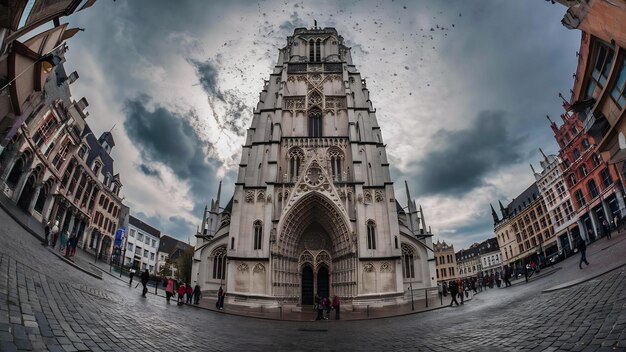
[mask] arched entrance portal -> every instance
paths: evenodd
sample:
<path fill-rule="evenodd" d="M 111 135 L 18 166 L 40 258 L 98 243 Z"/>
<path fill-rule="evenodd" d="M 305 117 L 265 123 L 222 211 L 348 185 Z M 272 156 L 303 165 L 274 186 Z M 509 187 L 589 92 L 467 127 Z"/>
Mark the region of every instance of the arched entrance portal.
<path fill-rule="evenodd" d="M 318 270 L 317 277 L 317 293 L 318 293 L 320 297 L 330 297 L 329 294 L 329 274 L 328 270 L 325 266 L 321 266 Z"/>
<path fill-rule="evenodd" d="M 23 189 L 17 204 L 19 207 L 25 211 L 28 211 L 33 195 L 35 191 L 36 177 L 33 173 L 28 178 L 26 183 Z"/>
<path fill-rule="evenodd" d="M 316 293 L 327 296 L 337 295 L 343 298 L 350 298 L 356 296 L 356 248 L 350 235 L 349 226 L 343 214 L 330 199 L 318 192 L 310 192 L 299 198 L 280 223 L 278 237 L 272 248 L 273 294 L 277 299 L 303 304 L 312 304 L 312 296 Z"/>
<path fill-rule="evenodd" d="M 313 286 L 314 282 L 313 271 L 310 266 L 307 265 L 303 267 L 301 284 L 302 290 L 301 299 L 302 297 L 301 304 L 304 305 L 314 305 L 314 297 Z"/>

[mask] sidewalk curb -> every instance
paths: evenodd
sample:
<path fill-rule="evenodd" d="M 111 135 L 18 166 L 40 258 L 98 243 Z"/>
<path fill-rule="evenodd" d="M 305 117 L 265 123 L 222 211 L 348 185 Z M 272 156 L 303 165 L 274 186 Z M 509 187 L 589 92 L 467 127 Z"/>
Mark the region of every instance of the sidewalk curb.
<path fill-rule="evenodd" d="M 49 251 L 56 256 L 66 263 L 87 274 L 91 276 L 100 280 L 102 280 L 102 277 L 98 275 L 79 266 L 70 260 L 64 257 L 53 249 L 47 247 L 48 251 Z"/>
<path fill-rule="evenodd" d="M 315 322 L 315 319 L 309 320 L 279 319 L 281 318 L 264 317 L 248 315 L 231 311 L 217 310 L 211 308 L 199 306 L 200 305 L 186 304 L 185 302 L 184 306 L 190 306 L 195 308 L 209 311 L 214 312 L 220 314 L 224 314 L 248 318 L 264 320 L 279 321 L 289 322 L 306 323 Z M 338 320 L 344 322 L 349 322 L 364 321 L 386 319 L 399 317 L 423 313 L 451 307 L 447 305 L 442 305 L 442 306 L 430 308 L 418 311 L 411 311 L 411 312 L 394 315 L 380 317 L 362 318 L 353 319 L 345 320 Z M 329 322 L 336 321 L 333 319 L 328 319 Z"/>
<path fill-rule="evenodd" d="M 545 270 L 548 272 L 529 279 L 528 283 L 538 280 L 542 278 L 553 274 L 562 269 L 560 266 L 550 271 Z M 510 285 L 510 287 L 519 285 L 526 284 L 525 280 L 523 280 Z"/>
<path fill-rule="evenodd" d="M 567 282 L 544 290 L 540 293 L 548 293 L 557 291 L 573 287 L 578 285 L 592 280 L 598 277 L 621 268 L 626 267 L 626 264 L 621 264 L 617 266 L 609 269 L 601 273 L 595 274 L 589 277 L 585 277 Z"/>
<path fill-rule="evenodd" d="M 117 276 L 107 271 L 92 263 L 88 263 L 96 269 L 108 275 L 121 281 L 125 282 L 125 280 L 123 280 Z"/>
<path fill-rule="evenodd" d="M 44 237 L 39 234 L 35 231 L 31 229 L 28 225 L 24 224 L 19 217 L 15 215 L 1 202 L 0 201 L 0 206 L 4 211 L 7 214 L 17 223 L 25 230 L 35 237 L 41 241 L 43 241 Z"/>

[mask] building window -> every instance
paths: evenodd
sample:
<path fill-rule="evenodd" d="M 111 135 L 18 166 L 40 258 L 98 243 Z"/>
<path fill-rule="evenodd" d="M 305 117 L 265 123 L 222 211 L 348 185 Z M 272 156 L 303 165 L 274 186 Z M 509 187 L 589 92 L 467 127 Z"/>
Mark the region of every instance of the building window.
<path fill-rule="evenodd" d="M 572 152 L 573 160 L 577 160 L 580 156 L 580 151 L 579 153 L 578 149 L 574 148 Z"/>
<path fill-rule="evenodd" d="M 292 148 L 289 152 L 289 179 L 293 182 L 295 182 L 299 176 L 299 172 L 302 161 L 304 157 L 302 150 L 299 148 Z"/>
<path fill-rule="evenodd" d="M 144 237 L 145 236 L 141 233 L 138 233 L 137 238 L 138 241 L 143 241 Z"/>
<path fill-rule="evenodd" d="M 152 239 L 151 246 L 154 248 L 156 248 L 156 240 L 154 239 Z"/>
<path fill-rule="evenodd" d="M 581 176 L 581 178 L 585 178 L 583 177 L 587 176 L 588 172 L 585 165 L 583 163 L 579 168 L 579 172 Z"/>
<path fill-rule="evenodd" d="M 411 247 L 406 244 L 402 243 L 401 246 L 402 254 L 402 258 L 403 266 L 402 264 L 403 273 L 403 277 L 409 279 L 415 278 L 414 261 L 414 251 Z"/>
<path fill-rule="evenodd" d="M 612 183 L 613 181 L 609 171 L 608 168 L 604 168 L 601 172 L 601 177 L 603 186 L 605 189 L 609 187 Z"/>
<path fill-rule="evenodd" d="M 129 236 L 134 238 L 135 236 L 136 231 L 133 229 L 131 229 L 130 232 Z"/>
<path fill-rule="evenodd" d="M 609 74 L 614 53 L 613 49 L 601 43 L 598 43 L 597 50 L 594 67 L 586 90 L 586 98 L 591 98 L 597 86 L 602 87 L 606 84 L 606 82 Z"/>
<path fill-rule="evenodd" d="M 254 222 L 254 250 L 258 250 L 262 249 L 262 248 L 263 231 L 262 222 L 258 220 Z"/>
<path fill-rule="evenodd" d="M 150 260 L 154 260 L 155 258 L 155 254 L 154 253 L 150 253 Z"/>
<path fill-rule="evenodd" d="M 87 149 L 85 145 L 81 145 L 81 146 L 78 152 L 78 155 L 81 160 L 84 160 Z"/>
<path fill-rule="evenodd" d="M 141 254 L 141 247 L 136 246 L 135 249 L 135 255 L 136 255 L 140 256 Z"/>
<path fill-rule="evenodd" d="M 328 159 L 331 165 L 330 164 L 331 175 L 334 181 L 341 181 L 342 179 L 341 175 L 342 171 L 342 163 L 344 156 L 342 151 L 335 148 L 331 148 L 328 153 Z"/>
<path fill-rule="evenodd" d="M 621 69 L 618 77 L 614 87 L 611 92 L 611 96 L 616 104 L 622 109 L 626 106 L 626 59 L 624 59 L 621 64 Z"/>
<path fill-rule="evenodd" d="M 222 280 L 225 279 L 226 259 L 226 246 L 221 246 L 214 250 L 212 254 L 213 258 L 213 276 L 212 274 L 213 279 L 218 279 Z"/>
<path fill-rule="evenodd" d="M 309 42 L 309 61 L 312 62 L 315 60 L 315 43 L 312 38 Z"/>
<path fill-rule="evenodd" d="M 578 207 L 580 208 L 584 206 L 586 204 L 584 196 L 581 190 L 577 190 L 575 193 L 575 196 Z"/>
<path fill-rule="evenodd" d="M 100 176 L 99 175 L 99 172 L 101 168 L 101 167 L 100 163 L 96 162 L 95 162 L 93 167 L 93 171 L 96 177 Z"/>
<path fill-rule="evenodd" d="M 44 122 L 40 126 L 33 136 L 32 138 L 37 147 L 41 147 L 52 135 L 55 130 L 58 123 L 57 123 L 56 119 L 53 114 L 49 114 Z"/>
<path fill-rule="evenodd" d="M 235 242 L 235 238 L 233 238 L 235 237 L 231 238 L 231 250 L 234 250 Z"/>
<path fill-rule="evenodd" d="M 600 160 L 597 154 L 595 153 L 593 153 L 592 156 L 592 161 L 593 167 L 596 167 L 600 164 Z"/>
<path fill-rule="evenodd" d="M 367 224 L 367 245 L 368 249 L 376 250 L 376 232 L 375 225 L 374 221 L 370 220 Z"/>
<path fill-rule="evenodd" d="M 584 140 L 583 138 L 582 145 L 585 150 L 589 148 L 590 146 L 588 139 L 585 138 Z"/>
<path fill-rule="evenodd" d="M 570 186 L 574 186 L 576 183 L 576 179 L 574 174 L 572 174 L 574 173 L 570 174 L 569 178 L 570 182 Z"/>
<path fill-rule="evenodd" d="M 321 39 L 319 39 L 316 41 L 315 48 L 315 61 L 317 62 L 321 62 Z"/>
<path fill-rule="evenodd" d="M 396 249 L 397 249 L 399 248 L 398 243 L 398 239 L 396 235 L 394 238 L 394 244 Z"/>
<path fill-rule="evenodd" d="M 132 252 L 133 250 L 133 245 L 134 247 L 133 243 L 128 243 L 127 246 L 127 250 Z"/>
<path fill-rule="evenodd" d="M 148 258 L 149 252 L 149 251 L 144 249 L 143 253 L 143 257 Z"/>
<path fill-rule="evenodd" d="M 596 184 L 594 180 L 590 180 L 588 183 L 588 189 L 592 199 L 598 196 L 599 194 L 599 192 Z"/>
<path fill-rule="evenodd" d="M 308 135 L 310 137 L 322 137 L 322 111 L 317 107 L 313 107 L 309 112 L 308 117 L 309 121 L 308 128 L 309 126 Z"/>

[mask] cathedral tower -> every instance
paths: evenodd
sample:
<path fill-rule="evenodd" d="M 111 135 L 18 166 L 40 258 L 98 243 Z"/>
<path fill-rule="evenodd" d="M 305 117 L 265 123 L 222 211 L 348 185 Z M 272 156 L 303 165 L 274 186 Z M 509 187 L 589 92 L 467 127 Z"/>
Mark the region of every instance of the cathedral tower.
<path fill-rule="evenodd" d="M 406 302 L 409 283 L 415 289 L 435 286 L 435 278 L 431 235 L 425 224 L 423 214 L 410 197 L 407 185 L 408 214 L 395 198 L 385 147 L 366 84 L 353 64 L 350 51 L 334 28 L 316 29 L 298 28 L 279 52 L 278 61 L 263 88 L 244 145 L 233 197 L 225 208 L 220 208 L 219 201 L 211 203 L 211 210 L 205 212 L 197 243 L 192 277 L 206 291 L 213 291 L 224 285 L 231 303 L 248 305 L 275 304 L 312 305 L 315 293 L 325 296 L 339 295 L 345 304 L 400 304 Z"/>

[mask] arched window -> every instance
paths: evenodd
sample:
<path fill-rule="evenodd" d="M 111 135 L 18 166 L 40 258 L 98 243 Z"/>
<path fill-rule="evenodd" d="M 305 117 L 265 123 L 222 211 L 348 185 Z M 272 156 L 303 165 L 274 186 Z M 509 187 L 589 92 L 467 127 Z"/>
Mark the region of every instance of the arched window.
<path fill-rule="evenodd" d="M 112 201 L 109 205 L 108 209 L 108 213 L 111 214 L 112 214 L 114 204 Z"/>
<path fill-rule="evenodd" d="M 22 173 L 22 169 L 24 168 L 24 162 L 23 158 L 19 158 L 14 164 L 13 167 L 6 180 L 6 184 L 10 187 L 12 188 L 16 186 Z"/>
<path fill-rule="evenodd" d="M 592 199 L 598 196 L 599 194 L 599 192 L 596 184 L 594 180 L 592 178 L 587 184 L 589 192 L 590 195 Z"/>
<path fill-rule="evenodd" d="M 313 39 L 312 38 L 309 42 L 309 61 L 312 62 L 314 61 L 315 57 L 315 43 Z"/>
<path fill-rule="evenodd" d="M 414 259 L 414 252 L 413 248 L 403 242 L 401 245 L 402 255 L 402 265 L 403 277 L 408 279 L 415 278 Z"/>
<path fill-rule="evenodd" d="M 104 205 L 105 196 L 103 195 L 102 194 L 99 201 L 99 205 L 102 206 Z"/>
<path fill-rule="evenodd" d="M 99 162 L 95 162 L 93 167 L 93 171 L 96 177 L 98 177 L 99 176 L 99 172 L 101 168 L 101 166 Z"/>
<path fill-rule="evenodd" d="M 295 182 L 299 176 L 300 167 L 302 163 L 304 156 L 303 151 L 299 148 L 292 148 L 289 152 L 288 157 L 289 155 L 289 179 L 293 182 Z"/>
<path fill-rule="evenodd" d="M 336 148 L 331 148 L 328 153 L 328 159 L 330 163 L 330 168 L 333 181 L 342 181 L 342 167 L 344 155 L 342 151 Z"/>
<path fill-rule="evenodd" d="M 113 210 L 113 216 L 116 217 L 117 217 L 118 208 L 116 205 Z"/>
<path fill-rule="evenodd" d="M 108 198 L 105 198 L 103 208 L 106 209 L 108 208 L 109 202 Z"/>
<path fill-rule="evenodd" d="M 581 178 L 585 177 L 588 173 L 587 169 L 585 165 L 586 164 L 582 164 L 579 168 L 579 172 L 581 176 Z"/>
<path fill-rule="evenodd" d="M 592 156 L 592 162 L 594 167 L 596 167 L 600 164 L 600 160 L 597 154 L 595 153 L 593 153 Z"/>
<path fill-rule="evenodd" d="M 375 223 L 373 220 L 369 220 L 367 224 L 367 245 L 368 249 L 372 249 L 375 250 L 376 248 L 376 228 Z"/>
<path fill-rule="evenodd" d="M 225 279 L 226 259 L 226 246 L 220 246 L 214 250 L 212 254 L 213 260 L 213 279 L 217 279 L 221 280 Z"/>
<path fill-rule="evenodd" d="M 253 225 L 254 231 L 254 250 L 258 250 L 262 249 L 263 232 L 262 221 L 258 220 L 254 222 L 254 227 Z"/>
<path fill-rule="evenodd" d="M 315 44 L 315 60 L 316 62 L 320 62 L 321 60 L 321 39 L 318 39 Z"/>
<path fill-rule="evenodd" d="M 574 174 L 573 173 L 569 175 L 570 185 L 570 186 L 574 186 L 576 183 L 576 179 Z"/>
<path fill-rule="evenodd" d="M 85 159 L 85 155 L 87 150 L 87 148 L 83 143 L 80 148 L 78 152 L 78 154 L 79 158 L 83 160 Z"/>
<path fill-rule="evenodd" d="M 310 112 L 308 117 L 309 121 L 308 128 L 309 126 L 308 133 L 308 137 L 322 137 L 322 112 L 319 108 L 315 107 L 308 111 Z"/>

